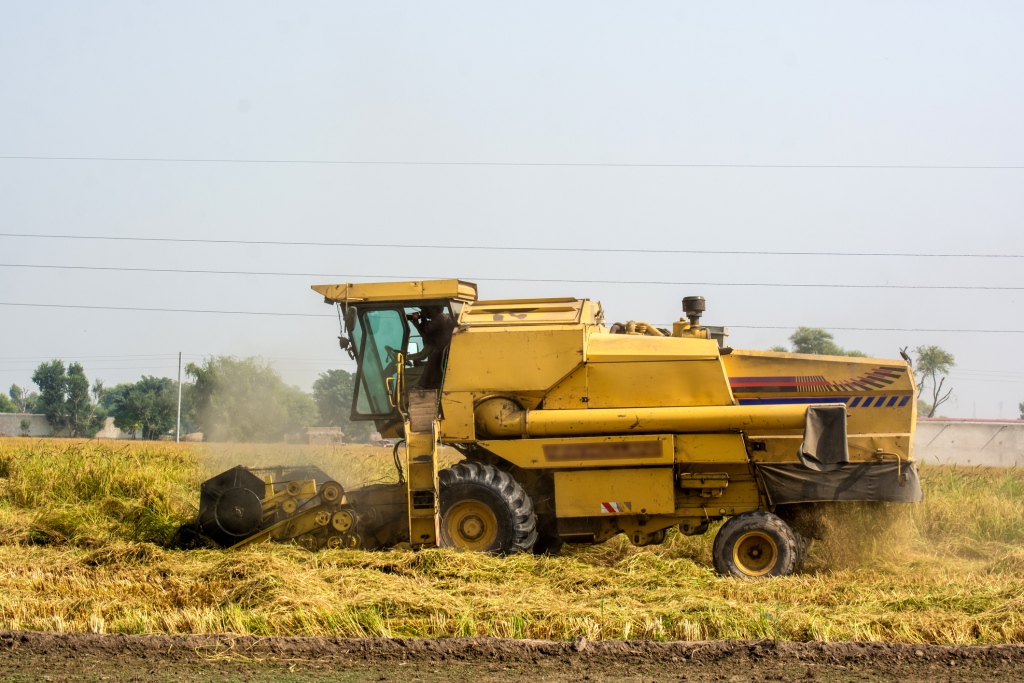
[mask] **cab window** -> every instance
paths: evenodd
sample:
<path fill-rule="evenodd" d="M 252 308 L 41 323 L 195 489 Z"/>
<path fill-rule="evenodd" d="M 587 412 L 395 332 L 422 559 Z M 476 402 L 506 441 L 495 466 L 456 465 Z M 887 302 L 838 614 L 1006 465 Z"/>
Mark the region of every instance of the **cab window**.
<path fill-rule="evenodd" d="M 359 311 L 352 337 L 355 343 L 358 362 L 358 375 L 353 411 L 357 416 L 389 416 L 393 411 L 388 399 L 387 379 L 397 375 L 396 359 L 398 353 L 404 351 L 407 335 L 406 316 L 400 310 L 387 309 L 381 310 Z"/>

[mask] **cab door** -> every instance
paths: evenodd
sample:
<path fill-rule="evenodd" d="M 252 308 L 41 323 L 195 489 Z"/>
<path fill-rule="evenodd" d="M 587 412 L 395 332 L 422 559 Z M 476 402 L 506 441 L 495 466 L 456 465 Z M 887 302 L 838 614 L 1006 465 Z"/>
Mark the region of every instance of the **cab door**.
<path fill-rule="evenodd" d="M 401 419 L 397 409 L 392 404 L 391 394 L 393 383 L 398 377 L 398 356 L 406 347 L 408 336 L 408 326 L 404 309 L 388 309 L 357 310 L 351 334 L 358 367 L 351 416 L 353 420 L 373 420 Z"/>

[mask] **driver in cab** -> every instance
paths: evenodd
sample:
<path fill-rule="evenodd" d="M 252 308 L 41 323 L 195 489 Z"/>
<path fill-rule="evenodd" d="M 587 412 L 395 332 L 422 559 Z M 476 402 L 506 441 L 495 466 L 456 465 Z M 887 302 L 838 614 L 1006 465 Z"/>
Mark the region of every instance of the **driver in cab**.
<path fill-rule="evenodd" d="M 409 356 L 408 360 L 419 361 L 426 358 L 426 365 L 417 385 L 418 389 L 439 389 L 442 381 L 444 362 L 456 323 L 442 305 L 423 306 L 421 311 L 408 316 L 409 321 L 413 324 L 423 338 L 424 349 Z"/>

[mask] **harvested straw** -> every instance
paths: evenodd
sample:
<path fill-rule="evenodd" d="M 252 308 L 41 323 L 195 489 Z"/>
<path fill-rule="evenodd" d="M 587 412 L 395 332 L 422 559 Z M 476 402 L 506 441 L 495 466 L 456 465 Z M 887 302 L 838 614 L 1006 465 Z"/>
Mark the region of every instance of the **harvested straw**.
<path fill-rule="evenodd" d="M 350 486 L 395 476 L 389 450 L 369 447 L 242 446 L 219 449 L 201 445 L 54 440 L 0 439 L 0 628 L 145 633 L 241 633 L 263 635 L 412 636 L 494 636 L 558 639 L 637 639 L 780 638 L 794 640 L 884 640 L 902 642 L 991 643 L 1024 642 L 1024 471 L 927 467 L 921 472 L 927 501 L 917 506 L 859 506 L 824 512 L 820 521 L 829 538 L 813 545 L 807 569 L 794 576 L 762 582 L 719 578 L 709 569 L 712 534 L 691 539 L 673 532 L 663 546 L 636 549 L 620 537 L 602 546 L 570 550 L 558 557 L 517 556 L 504 559 L 445 550 L 372 552 L 327 550 L 313 554 L 292 546 L 264 545 L 239 552 L 167 549 L 175 529 L 194 515 L 199 483 L 212 472 L 240 463 L 255 465 L 312 462 Z"/>

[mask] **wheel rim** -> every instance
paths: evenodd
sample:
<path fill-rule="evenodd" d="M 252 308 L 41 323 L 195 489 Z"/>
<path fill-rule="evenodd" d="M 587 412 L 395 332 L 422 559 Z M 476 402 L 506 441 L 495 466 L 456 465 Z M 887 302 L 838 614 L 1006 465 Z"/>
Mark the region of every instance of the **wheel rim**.
<path fill-rule="evenodd" d="M 480 501 L 472 500 L 467 500 L 455 504 L 448 511 L 444 524 L 446 534 L 454 547 L 464 550 L 479 551 L 490 549 L 497 540 L 498 530 L 497 517 L 489 507 Z"/>
<path fill-rule="evenodd" d="M 733 548 L 733 560 L 736 567 L 744 574 L 750 576 L 762 576 L 767 574 L 776 566 L 778 559 L 778 549 L 776 543 L 768 534 L 758 531 L 753 531 L 744 534 L 737 540 Z"/>

